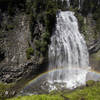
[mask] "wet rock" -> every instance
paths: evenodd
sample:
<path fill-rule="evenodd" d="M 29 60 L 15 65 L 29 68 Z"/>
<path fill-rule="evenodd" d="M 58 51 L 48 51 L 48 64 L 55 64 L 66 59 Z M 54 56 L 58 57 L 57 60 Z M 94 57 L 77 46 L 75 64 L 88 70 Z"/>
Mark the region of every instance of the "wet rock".
<path fill-rule="evenodd" d="M 96 41 L 94 41 L 91 45 L 90 43 L 89 50 L 90 55 L 91 54 L 95 53 L 100 50 L 100 40 Z"/>
<path fill-rule="evenodd" d="M 6 90 L 5 95 L 8 95 L 9 92 L 7 91 Z"/>

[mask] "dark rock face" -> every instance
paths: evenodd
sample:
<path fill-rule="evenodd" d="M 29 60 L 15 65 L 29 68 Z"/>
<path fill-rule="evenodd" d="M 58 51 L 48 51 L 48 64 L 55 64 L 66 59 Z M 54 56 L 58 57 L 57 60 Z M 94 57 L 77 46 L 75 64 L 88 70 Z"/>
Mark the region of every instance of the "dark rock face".
<path fill-rule="evenodd" d="M 94 43 L 92 43 L 89 47 L 89 53 L 91 54 L 95 53 L 100 50 L 100 40 L 96 40 L 98 41 L 94 41 Z"/>
<path fill-rule="evenodd" d="M 30 76 L 28 77 L 34 76 L 44 71 L 47 66 L 47 60 L 39 59 L 38 56 L 35 60 L 35 58 L 32 54 L 32 59 L 28 60 L 26 55 L 26 51 L 31 45 L 33 49 L 34 47 L 34 43 L 32 42 L 32 38 L 38 38 L 39 35 L 43 33 L 40 32 L 44 32 L 44 31 L 43 27 L 41 23 L 37 21 L 38 22 L 35 27 L 34 29 L 35 29 L 33 34 L 36 35 L 31 38 L 30 25 L 29 27 L 30 23 L 30 15 L 26 14 L 25 11 L 21 11 L 18 9 L 21 9 L 16 7 L 15 12 L 17 13 L 15 14 L 10 16 L 8 13 L 8 10 L 6 9 L 8 6 L 7 7 L 5 3 L 4 4 L 5 9 L 1 7 L 0 14 L 0 81 L 9 83 L 18 81 L 24 78 Z M 41 66 L 42 68 L 39 67 Z M 23 1 L 25 0 L 21 0 Z M 20 3 L 20 0 L 19 1 Z"/>
<path fill-rule="evenodd" d="M 21 79 L 26 77 L 31 79 L 31 77 L 36 77 L 37 74 L 38 76 L 38 74 L 43 72 L 46 71 L 47 66 L 46 68 L 47 62 L 43 64 L 40 64 L 40 65 L 35 62 L 29 61 L 31 62 L 23 63 L 25 64 L 21 64 L 18 66 L 9 66 L 5 67 L 5 66 L 0 67 L 0 80 L 3 82 L 9 83 L 14 82 L 20 81 Z M 43 66 L 42 70 L 41 67 L 41 66 Z"/>
<path fill-rule="evenodd" d="M 27 35 L 29 35 L 27 21 L 24 20 L 26 20 L 25 17 L 27 16 L 22 15 L 16 16 L 15 19 L 16 19 L 15 21 L 10 23 L 10 21 L 8 24 L 8 20 L 9 20 L 6 16 L 2 17 L 5 18 L 2 20 L 7 22 L 5 24 L 3 21 L 2 27 L 4 24 L 5 29 L 4 33 L 2 29 L 2 34 L 5 34 L 5 37 L 3 39 L 3 43 L 2 43 L 6 52 L 5 53 L 5 57 L 4 64 L 7 64 L 9 66 L 13 66 L 13 63 L 15 66 L 15 64 L 17 65 L 26 61 L 27 59 L 26 60 L 26 56 L 25 52 L 27 47 L 28 49 L 28 40 L 29 36 Z M 14 24 L 11 24 L 12 23 Z"/>
<path fill-rule="evenodd" d="M 10 18 L 9 18 L 10 16 L 5 13 L 2 13 L 2 15 L 0 15 L 2 20 L 1 19 L 0 40 L 0 62 L 1 60 L 0 65 L 0 79 L 1 81 L 9 83 L 17 80 L 23 75 L 24 75 L 26 67 L 26 66 L 23 65 L 26 64 L 27 64 L 26 51 L 27 48 L 29 47 L 28 42 L 30 39 L 29 23 L 29 19 L 28 16 L 27 16 L 23 13 L 24 14 L 20 13 L 16 14 L 14 17 Z"/>
<path fill-rule="evenodd" d="M 100 72 L 100 50 L 96 52 L 91 54 L 90 57 L 90 63 L 92 68 L 98 72 Z"/>
<path fill-rule="evenodd" d="M 0 61 L 2 61 L 5 57 L 5 51 L 1 49 L 0 50 Z"/>
<path fill-rule="evenodd" d="M 1 30 L 2 34 L 0 34 L 0 62 L 0 81 L 8 83 L 16 82 L 19 81 L 25 77 L 29 78 L 34 77 L 40 73 L 41 73 L 46 70 L 47 66 L 47 61 L 42 59 L 42 61 L 41 62 L 39 58 L 35 59 L 34 56 L 29 60 L 27 59 L 26 55 L 26 51 L 32 43 L 31 40 L 31 35 L 29 27 L 30 19 L 30 17 L 24 13 L 20 12 L 15 15 L 15 16 L 10 19 L 9 20 L 9 16 L 5 13 L 2 14 L 2 20 L 1 25 L 4 29 Z M 39 31 L 40 28 L 38 27 L 37 26 L 36 31 Z M 39 23 L 38 25 L 40 25 Z M 37 34 L 38 36 L 38 33 Z M 34 49 L 34 46 L 33 47 Z M 45 63 L 42 63 L 43 62 Z"/>
<path fill-rule="evenodd" d="M 90 55 L 97 52 L 100 48 L 100 33 L 96 28 L 96 22 L 93 18 L 93 15 L 90 13 L 89 13 L 86 19 L 85 18 L 86 22 L 85 28 L 86 26 L 85 33 L 86 31 L 85 36 L 85 38 L 87 43 L 88 49 Z"/>

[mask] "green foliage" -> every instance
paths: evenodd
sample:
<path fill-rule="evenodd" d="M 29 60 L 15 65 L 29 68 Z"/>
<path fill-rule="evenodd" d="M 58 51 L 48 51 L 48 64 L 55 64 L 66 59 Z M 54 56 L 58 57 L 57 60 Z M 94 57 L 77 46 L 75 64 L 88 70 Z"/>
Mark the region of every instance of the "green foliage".
<path fill-rule="evenodd" d="M 85 0 L 83 4 L 82 11 L 83 15 L 86 16 L 90 13 L 96 12 L 95 11 L 97 6 L 98 0 Z"/>
<path fill-rule="evenodd" d="M 100 94 L 99 96 L 100 92 L 100 82 L 94 82 L 94 83 L 96 83 L 91 85 L 93 86 L 85 87 L 82 89 L 77 89 L 74 91 L 70 93 L 64 95 L 70 99 L 68 100 L 100 100 Z M 93 81 L 90 82 L 89 80 L 89 83 L 93 83 L 93 82 Z"/>
<path fill-rule="evenodd" d="M 24 6 L 25 8 L 25 4 L 26 0 L 0 0 L 0 9 L 3 11 L 9 12 L 7 13 L 12 16 L 12 15 L 16 14 L 16 8 L 20 8 L 20 10 L 23 9 L 25 9 Z"/>
<path fill-rule="evenodd" d="M 76 12 L 76 16 L 78 19 L 79 23 L 81 27 L 84 26 L 84 17 L 81 15 L 77 13 Z"/>
<path fill-rule="evenodd" d="M 100 62 L 100 50 L 97 52 L 92 54 L 91 56 L 94 61 L 96 61 Z"/>
<path fill-rule="evenodd" d="M 67 91 L 65 92 L 66 91 L 60 92 L 58 92 L 56 91 L 49 94 L 42 95 L 38 95 L 26 96 L 21 96 L 16 98 L 8 99 L 6 100 L 100 100 L 100 82 L 88 81 L 87 84 L 88 82 L 89 86 L 86 86 L 80 89 L 81 88 L 78 88 L 72 91 L 68 92 Z"/>
<path fill-rule="evenodd" d="M 53 96 L 47 95 L 34 95 L 32 96 L 19 97 L 10 99 L 7 100 L 64 100 L 61 96 L 57 95 Z"/>
<path fill-rule="evenodd" d="M 54 26 L 56 18 L 56 14 L 57 10 L 56 2 L 53 0 L 35 0 L 35 1 L 31 3 L 31 4 L 30 12 L 32 17 L 31 18 L 33 23 L 37 23 L 34 21 L 40 21 L 45 27 L 46 25 L 46 31 L 47 29 L 50 33 L 51 31 L 53 26 Z M 28 4 L 29 5 L 30 7 L 30 4 Z M 34 17 L 33 15 L 34 12 Z M 31 32 L 33 32 L 32 30 Z"/>
<path fill-rule="evenodd" d="M 26 5 L 26 14 L 30 14 L 30 10 L 32 5 L 31 1 L 29 1 L 27 0 Z"/>
<path fill-rule="evenodd" d="M 41 45 L 41 44 L 40 40 L 35 40 L 36 49 L 39 50 Z"/>
<path fill-rule="evenodd" d="M 9 91 L 9 90 L 12 86 L 13 85 L 9 84 L 0 83 L 0 100 L 4 100 L 5 96 L 6 98 L 5 92 L 8 91 Z"/>
<path fill-rule="evenodd" d="M 100 17 L 99 17 L 96 22 L 96 28 L 100 33 Z"/>
<path fill-rule="evenodd" d="M 8 6 L 8 14 L 12 16 L 12 14 L 13 16 L 15 12 L 15 8 L 13 6 L 13 2 L 10 2 Z"/>
<path fill-rule="evenodd" d="M 7 30 L 12 30 L 16 27 L 12 24 L 8 24 L 7 26 Z"/>
<path fill-rule="evenodd" d="M 42 33 L 40 37 L 40 41 L 39 39 L 34 41 L 35 42 L 36 50 L 36 56 L 46 56 L 47 54 L 49 41 L 50 36 L 48 32 L 44 32 L 46 33 Z"/>
<path fill-rule="evenodd" d="M 100 32 L 100 6 L 98 6 L 93 14 L 93 17 L 96 22 L 96 31 Z"/>
<path fill-rule="evenodd" d="M 77 17 L 79 24 L 80 30 L 86 37 L 86 32 L 85 34 L 86 29 L 86 25 L 84 23 L 84 17 L 80 14 L 76 12 L 75 15 Z"/>
<path fill-rule="evenodd" d="M 96 83 L 92 80 L 90 80 L 86 82 L 86 86 L 92 86 Z"/>
<path fill-rule="evenodd" d="M 89 35 L 87 34 L 88 26 L 85 22 L 84 24 L 84 17 L 80 14 L 76 12 L 75 15 L 77 18 L 79 23 L 79 27 L 81 32 L 85 37 L 85 41 L 86 39 L 88 42 L 89 38 Z"/>
<path fill-rule="evenodd" d="M 26 55 L 27 59 L 30 59 L 31 57 L 34 53 L 34 51 L 32 47 L 28 48 L 26 51 Z"/>

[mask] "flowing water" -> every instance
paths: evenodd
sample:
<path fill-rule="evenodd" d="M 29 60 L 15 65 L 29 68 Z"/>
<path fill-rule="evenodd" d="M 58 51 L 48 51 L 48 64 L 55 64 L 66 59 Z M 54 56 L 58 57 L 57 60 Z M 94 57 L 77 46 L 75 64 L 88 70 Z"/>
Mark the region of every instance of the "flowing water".
<path fill-rule="evenodd" d="M 75 83 L 81 84 L 85 84 L 85 76 L 87 72 L 88 71 L 83 70 L 85 68 L 85 69 L 87 68 L 88 70 L 89 63 L 88 52 L 87 47 L 85 41 L 83 37 L 79 31 L 77 18 L 74 16 L 74 12 L 68 11 L 62 11 L 58 13 L 56 17 L 57 17 L 56 29 L 55 30 L 51 38 L 51 43 L 49 47 L 49 70 L 56 69 L 66 69 L 67 67 L 67 71 L 65 70 L 59 70 L 53 73 L 50 73 L 48 76 L 48 82 L 53 83 L 57 82 L 59 83 L 63 83 L 61 82 L 67 83 L 67 87 L 71 87 L 70 88 L 75 86 L 75 88 L 77 84 Z M 74 68 L 75 69 L 74 72 L 70 70 Z M 82 70 L 78 70 L 79 68 L 82 69 Z M 69 72 L 68 70 L 69 68 Z"/>
<path fill-rule="evenodd" d="M 71 6 L 71 2 L 77 2 L 78 3 L 78 7 L 80 10 L 83 4 L 84 0 L 80 0 L 76 1 L 72 0 L 74 1 L 69 0 L 65 0 L 67 3 L 67 5 L 65 6 L 70 7 Z M 63 2 L 64 0 L 61 1 Z"/>

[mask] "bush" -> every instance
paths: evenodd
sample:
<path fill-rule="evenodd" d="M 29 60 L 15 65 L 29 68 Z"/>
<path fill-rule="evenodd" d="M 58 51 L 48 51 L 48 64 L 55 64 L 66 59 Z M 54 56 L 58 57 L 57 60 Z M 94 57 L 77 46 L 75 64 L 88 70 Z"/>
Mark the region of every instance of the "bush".
<path fill-rule="evenodd" d="M 7 27 L 8 30 L 13 30 L 14 29 L 14 25 L 10 24 L 8 24 Z"/>
<path fill-rule="evenodd" d="M 34 51 L 32 47 L 28 48 L 26 51 L 26 55 L 27 59 L 30 59 L 31 57 L 34 53 Z"/>
<path fill-rule="evenodd" d="M 8 84 L 0 83 L 0 100 L 5 100 L 6 96 L 5 92 L 10 90 L 10 88 L 14 85 L 12 84 Z"/>
<path fill-rule="evenodd" d="M 84 26 L 84 17 L 78 13 L 75 13 L 75 15 L 78 19 L 80 26 L 80 27 Z"/>
<path fill-rule="evenodd" d="M 36 56 L 47 56 L 48 51 L 47 53 L 48 49 L 48 45 L 50 41 L 49 38 L 50 40 L 50 36 L 48 32 L 43 32 L 45 33 L 42 33 L 39 39 L 34 40 L 36 51 L 35 50 L 36 54 L 35 52 Z"/>
<path fill-rule="evenodd" d="M 95 81 L 91 80 L 90 80 L 86 82 L 86 86 L 93 86 L 95 83 Z"/>
<path fill-rule="evenodd" d="M 48 41 L 50 37 L 50 36 L 49 32 L 45 32 L 44 34 L 43 32 L 41 36 L 43 40 L 47 40 Z"/>

